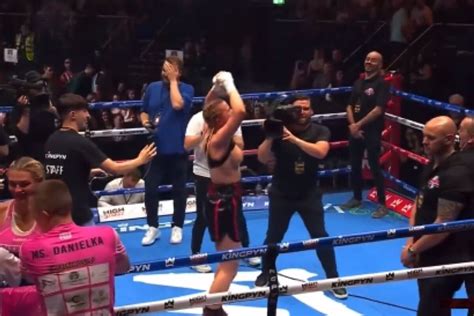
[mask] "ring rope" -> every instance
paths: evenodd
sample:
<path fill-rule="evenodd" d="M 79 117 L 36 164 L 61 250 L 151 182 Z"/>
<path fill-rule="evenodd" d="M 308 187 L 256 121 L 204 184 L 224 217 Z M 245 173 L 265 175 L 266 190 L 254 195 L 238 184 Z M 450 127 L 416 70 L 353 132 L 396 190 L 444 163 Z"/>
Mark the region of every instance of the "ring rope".
<path fill-rule="evenodd" d="M 384 177 L 393 182 L 402 188 L 411 193 L 414 195 L 417 195 L 418 193 L 418 189 L 399 179 L 395 177 L 387 172 L 383 170 L 382 169 L 382 173 Z"/>
<path fill-rule="evenodd" d="M 148 130 L 142 127 L 136 128 L 111 129 L 99 130 L 93 130 L 86 132 L 79 132 L 80 135 L 89 137 L 93 138 L 108 137 L 124 136 L 141 135 L 146 135 L 150 133 Z M 320 114 L 311 116 L 313 121 L 321 121 L 328 120 L 346 118 L 346 112 L 339 112 L 341 113 Z M 266 119 L 253 119 L 251 120 L 244 120 L 241 125 L 247 127 L 250 126 L 261 126 Z"/>
<path fill-rule="evenodd" d="M 421 164 L 426 165 L 431 161 L 427 158 L 409 151 L 397 146 L 387 142 L 383 141 L 382 144 L 387 147 L 388 147 L 404 157 L 411 159 L 420 163 Z"/>
<path fill-rule="evenodd" d="M 404 118 L 400 117 L 390 113 L 385 112 L 385 117 L 400 124 L 422 131 L 424 127 L 424 124 L 420 123 Z"/>
<path fill-rule="evenodd" d="M 285 253 L 296 252 L 313 249 L 320 247 L 335 247 L 400 238 L 430 234 L 465 231 L 474 229 L 474 219 L 468 220 L 455 221 L 438 224 L 430 224 L 410 227 L 368 232 L 362 233 L 319 238 L 296 242 L 291 243 L 285 242 L 278 244 L 281 253 Z M 131 273 L 163 270 L 172 268 L 193 266 L 198 264 L 222 262 L 262 256 L 266 253 L 267 246 L 261 246 L 249 248 L 234 249 L 212 253 L 202 253 L 189 256 L 177 257 L 171 257 L 166 259 L 153 262 L 133 264 L 130 270 Z"/>
<path fill-rule="evenodd" d="M 323 95 L 328 94 L 339 94 L 348 93 L 352 91 L 352 87 L 342 87 L 330 88 L 318 89 L 296 90 L 285 91 L 265 92 L 251 93 L 241 94 L 241 98 L 245 100 L 260 100 L 276 98 L 286 98 L 292 95 L 299 94 L 303 94 L 313 96 Z M 100 109 L 121 108 L 140 107 L 144 104 L 142 100 L 135 100 L 131 101 L 123 101 L 101 102 L 89 103 L 90 109 Z M 203 103 L 206 97 L 194 97 L 192 102 L 197 103 Z"/>
<path fill-rule="evenodd" d="M 418 103 L 440 109 L 453 112 L 466 114 L 467 115 L 473 115 L 474 111 L 466 109 L 457 105 L 439 101 L 422 96 L 394 89 L 391 89 L 391 93 L 393 94 Z"/>
<path fill-rule="evenodd" d="M 338 87 L 334 88 L 317 89 L 301 90 L 295 90 L 259 93 L 250 93 L 240 95 L 244 99 L 255 99 L 259 100 L 273 98 L 284 98 L 294 94 L 303 94 L 315 96 L 315 95 L 336 94 L 348 93 L 352 91 L 352 87 Z M 425 105 L 453 112 L 462 113 L 473 115 L 474 111 L 463 108 L 457 105 L 446 103 L 407 92 L 397 90 L 392 88 L 390 91 L 393 95 L 398 96 Z M 140 100 L 128 100 L 126 101 L 99 102 L 89 103 L 90 109 L 101 109 L 120 108 L 141 107 L 144 101 Z M 0 112 L 11 112 L 14 106 L 0 106 Z M 201 103 L 204 101 L 205 97 L 193 97 L 193 102 Z"/>
<path fill-rule="evenodd" d="M 93 191 L 93 194 L 97 196 L 114 195 L 141 193 L 145 193 L 145 188 L 122 188 L 124 189 L 110 190 L 103 190 Z M 325 170 L 321 170 L 317 172 L 317 176 L 322 177 L 326 177 L 335 175 L 346 174 L 350 173 L 350 168 L 338 168 Z M 243 183 L 271 182 L 272 177 L 271 175 L 262 176 L 246 177 L 241 179 L 242 184 Z M 172 185 L 170 184 L 168 185 L 161 185 L 157 188 L 159 192 L 164 192 L 172 190 Z M 186 188 L 190 189 L 194 188 L 194 182 L 186 183 Z"/>
<path fill-rule="evenodd" d="M 376 284 L 414 279 L 421 279 L 435 277 L 442 277 L 450 275 L 468 274 L 474 272 L 474 262 L 459 263 L 425 267 L 380 272 L 376 273 L 355 275 L 344 277 L 326 279 L 322 280 L 305 282 L 300 284 L 288 285 L 279 285 L 279 295 L 290 296 L 305 293 L 329 290 L 344 287 L 353 287 L 372 284 Z M 134 315 L 169 310 L 178 310 L 190 308 L 202 307 L 208 305 L 237 302 L 260 299 L 267 297 L 271 291 L 267 288 L 256 288 L 249 291 L 241 292 L 206 293 L 182 298 L 172 299 L 121 306 L 114 309 L 117 315 Z"/>
<path fill-rule="evenodd" d="M 104 222 L 110 222 L 127 219 L 135 219 L 144 218 L 145 215 L 144 210 L 144 203 L 139 203 L 137 204 L 129 204 L 92 208 L 91 209 L 94 215 L 95 220 L 97 223 Z M 253 211 L 264 208 L 267 208 L 268 204 L 268 197 L 265 195 L 258 195 L 254 196 L 243 196 L 243 211 Z M 414 195 L 416 195 L 417 189 L 402 181 L 392 176 L 388 176 L 388 174 L 383 174 L 387 179 L 395 183 Z M 245 183 L 261 183 L 270 182 L 271 176 L 265 176 L 261 177 L 257 176 L 258 177 L 246 177 L 241 179 Z M 339 174 L 347 174 L 351 170 L 348 168 L 344 168 L 331 170 L 332 175 Z M 123 218 L 118 217 L 116 218 L 108 219 L 107 214 L 118 211 L 123 212 L 124 216 Z M 106 195 L 110 193 L 116 194 L 116 191 L 104 191 L 102 195 Z M 126 192 L 130 193 L 137 189 L 127 189 L 131 191 L 117 191 L 119 192 Z M 387 151 L 387 158 L 390 158 L 391 153 Z M 171 189 L 171 186 L 169 186 L 163 189 Z M 160 214 L 160 216 L 165 215 L 169 215 L 167 214 Z M 193 186 L 189 183 L 189 187 Z M 250 205 L 247 207 L 247 202 Z M 117 193 L 121 195 L 122 193 Z"/>

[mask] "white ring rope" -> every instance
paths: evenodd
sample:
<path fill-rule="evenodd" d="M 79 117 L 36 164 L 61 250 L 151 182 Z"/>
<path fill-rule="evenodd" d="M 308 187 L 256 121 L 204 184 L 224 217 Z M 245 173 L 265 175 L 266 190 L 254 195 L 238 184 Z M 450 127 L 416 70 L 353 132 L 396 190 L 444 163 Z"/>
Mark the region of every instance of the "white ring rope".
<path fill-rule="evenodd" d="M 307 282 L 294 285 L 279 285 L 280 295 L 290 296 L 297 294 L 329 290 L 344 287 L 352 287 L 364 285 L 375 284 L 413 279 L 420 279 L 434 277 L 440 277 L 449 275 L 468 274 L 474 272 L 474 261 L 460 263 L 419 268 L 388 271 L 370 274 L 365 274 Z M 172 299 L 143 303 L 120 306 L 115 308 L 116 315 L 134 315 L 169 310 L 178 310 L 216 304 L 225 304 L 243 301 L 267 298 L 271 290 L 268 288 L 255 288 L 249 291 L 241 292 L 208 293 L 192 296 L 188 296 L 184 298 Z"/>
<path fill-rule="evenodd" d="M 138 135 L 144 135 L 149 134 L 148 130 L 142 127 L 138 128 L 133 128 L 115 129 L 97 130 L 93 130 L 87 133 L 90 138 L 107 137 L 123 136 Z M 327 120 L 338 119 L 346 117 L 346 112 L 341 112 L 337 113 L 333 113 L 314 115 L 311 120 L 318 121 L 322 121 Z M 245 120 L 242 122 L 242 126 L 258 126 L 262 125 L 265 119 L 254 119 L 252 120 Z M 80 134 L 84 136 L 86 133 L 81 131 Z"/>
<path fill-rule="evenodd" d="M 385 116 L 389 119 L 403 125 L 422 131 L 424 127 L 424 124 L 423 124 L 400 117 L 390 113 L 385 113 Z"/>
<path fill-rule="evenodd" d="M 126 136 L 137 135 L 145 135 L 149 134 L 148 130 L 142 127 L 137 128 L 112 129 L 100 130 L 94 130 L 87 133 L 89 137 L 93 138 L 106 137 Z M 391 120 L 399 123 L 406 126 L 422 131 L 424 127 L 424 124 L 409 120 L 389 113 L 385 113 L 386 117 Z M 312 116 L 312 120 L 319 122 L 327 120 L 340 119 L 346 118 L 346 112 L 339 112 L 337 113 L 320 114 Z M 252 120 L 246 120 L 242 122 L 242 126 L 258 126 L 262 125 L 265 119 L 254 119 Z M 81 135 L 86 135 L 86 132 L 80 132 Z"/>

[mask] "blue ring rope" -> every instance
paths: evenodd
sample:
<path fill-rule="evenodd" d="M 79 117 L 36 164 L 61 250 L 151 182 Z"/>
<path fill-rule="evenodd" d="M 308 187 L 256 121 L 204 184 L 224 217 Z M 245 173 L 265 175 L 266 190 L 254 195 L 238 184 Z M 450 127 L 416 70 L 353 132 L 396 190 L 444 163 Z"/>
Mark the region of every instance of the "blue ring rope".
<path fill-rule="evenodd" d="M 105 190 L 99 191 L 94 191 L 93 194 L 97 196 L 116 195 L 142 193 L 146 192 L 144 188 L 129 188 L 127 189 L 121 189 L 106 191 Z M 350 168 L 336 168 L 338 169 L 322 170 L 318 171 L 317 174 L 320 177 L 326 177 L 334 175 L 342 174 L 346 174 L 350 173 Z M 241 183 L 251 183 L 266 182 L 270 182 L 273 176 L 265 175 L 267 176 L 262 176 L 246 177 L 241 179 Z M 166 192 L 172 190 L 172 185 L 161 185 L 158 189 L 159 192 Z M 186 183 L 186 188 L 194 188 L 194 182 L 189 182 L 191 183 Z"/>
<path fill-rule="evenodd" d="M 430 234 L 465 231 L 474 229 L 474 219 L 437 224 L 433 224 L 377 231 L 362 233 L 312 239 L 291 243 L 282 243 L 278 244 L 280 253 L 285 253 L 296 252 L 313 249 L 320 247 L 334 247 L 358 244 L 412 236 L 417 236 L 425 234 Z M 258 247 L 246 248 L 210 253 L 205 253 L 188 256 L 178 257 L 171 257 L 167 259 L 154 262 L 132 264 L 130 272 L 140 272 L 164 270 L 172 268 L 192 266 L 207 263 L 215 263 L 254 257 L 261 256 L 266 253 L 267 246 L 260 246 Z"/>

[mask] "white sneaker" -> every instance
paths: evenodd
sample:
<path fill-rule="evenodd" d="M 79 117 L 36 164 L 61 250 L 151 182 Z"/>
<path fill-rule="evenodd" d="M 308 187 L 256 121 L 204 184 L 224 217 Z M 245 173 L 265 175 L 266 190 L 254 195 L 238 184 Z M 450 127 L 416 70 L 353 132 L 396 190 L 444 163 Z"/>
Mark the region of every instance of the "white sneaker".
<path fill-rule="evenodd" d="M 174 226 L 171 231 L 170 243 L 173 244 L 178 244 L 182 242 L 182 228 L 178 227 L 179 226 Z"/>
<path fill-rule="evenodd" d="M 152 245 L 156 240 L 160 238 L 160 230 L 157 228 L 153 227 L 149 227 L 145 234 L 145 235 L 142 239 L 142 245 L 145 246 Z"/>
<path fill-rule="evenodd" d="M 203 273 L 208 273 L 212 272 L 212 270 L 211 266 L 207 264 L 205 264 L 201 265 L 191 266 L 191 269 L 195 270 L 196 272 Z"/>
<path fill-rule="evenodd" d="M 247 263 L 249 266 L 256 267 L 260 265 L 261 263 L 261 257 L 251 257 L 253 258 L 248 258 L 244 259 Z"/>

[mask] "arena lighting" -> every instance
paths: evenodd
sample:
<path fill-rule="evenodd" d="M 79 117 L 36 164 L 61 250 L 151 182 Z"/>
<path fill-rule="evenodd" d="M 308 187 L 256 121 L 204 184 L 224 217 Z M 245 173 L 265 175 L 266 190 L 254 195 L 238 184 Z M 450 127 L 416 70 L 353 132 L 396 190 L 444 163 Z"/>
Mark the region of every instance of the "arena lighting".
<path fill-rule="evenodd" d="M 285 4 L 285 0 L 273 0 L 273 4 L 276 5 L 280 5 L 280 6 Z"/>

